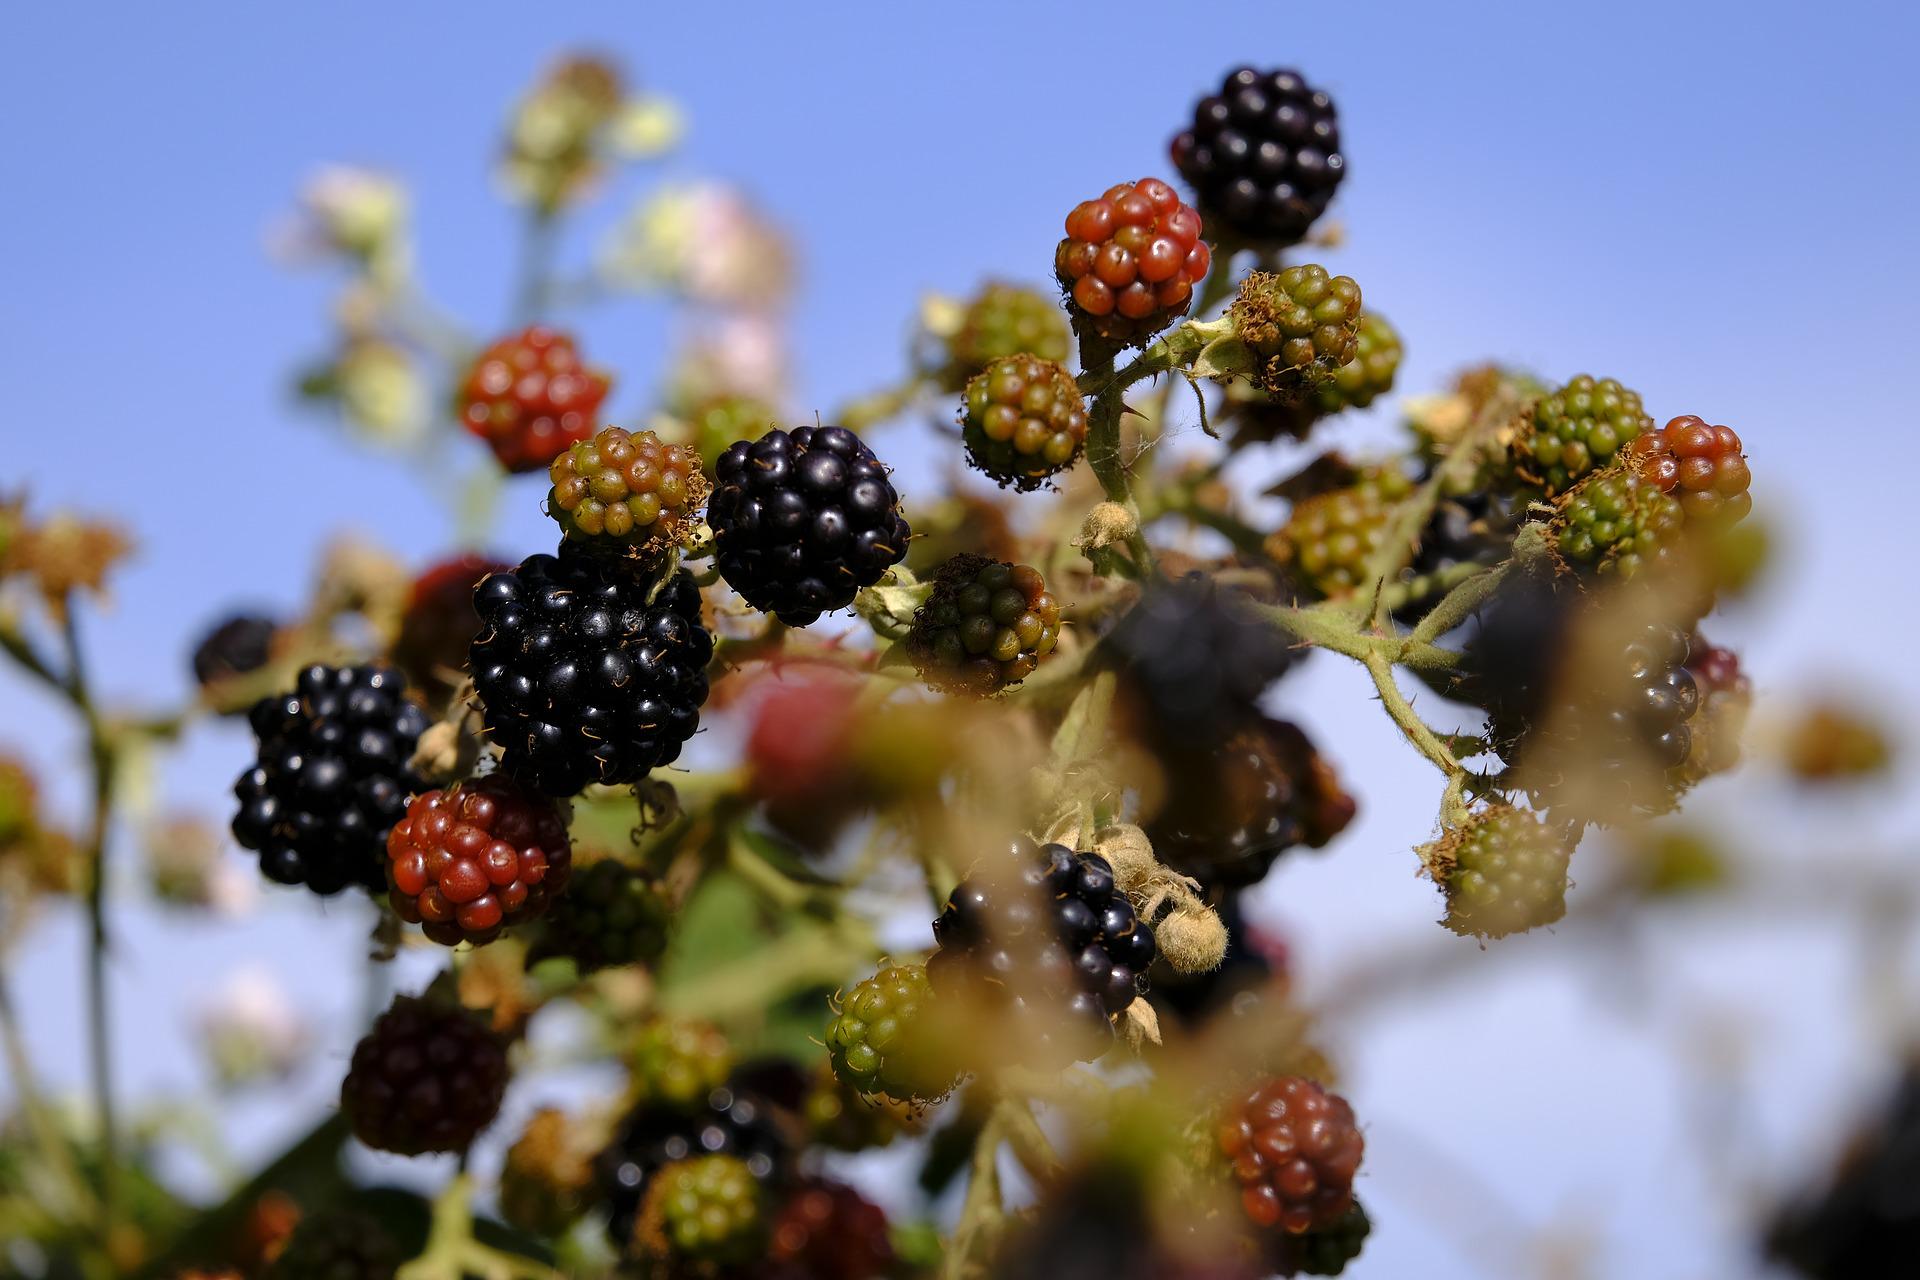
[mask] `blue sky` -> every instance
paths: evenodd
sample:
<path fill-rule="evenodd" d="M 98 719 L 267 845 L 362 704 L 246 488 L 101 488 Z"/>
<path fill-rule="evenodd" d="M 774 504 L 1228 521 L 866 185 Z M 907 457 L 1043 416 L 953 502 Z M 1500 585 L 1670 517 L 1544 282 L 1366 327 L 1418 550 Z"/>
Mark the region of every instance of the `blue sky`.
<path fill-rule="evenodd" d="M 1326 261 L 1356 277 L 1407 338 L 1402 388 L 1430 388 L 1461 362 L 1498 355 L 1558 377 L 1584 370 L 1629 380 L 1659 416 L 1692 411 L 1737 427 L 1754 458 L 1757 496 L 1788 544 L 1768 597 L 1725 623 L 1766 685 L 1872 681 L 1897 712 L 1920 700 L 1903 637 L 1919 621 L 1901 560 L 1916 523 L 1884 468 L 1911 447 L 1919 94 L 1909 63 L 1920 23 L 1895 4 L 1297 5 L 1269 3 L 715 8 L 635 4 L 411 6 L 30 6 L 9 16 L 13 60 L 0 87 L 6 285 L 0 289 L 0 372 L 8 389 L 0 487 L 29 486 L 37 504 L 109 513 L 135 529 L 141 549 L 90 632 L 110 699 L 168 704 L 185 692 L 184 651 L 205 620 L 236 601 L 293 607 L 325 539 L 353 527 L 420 561 L 447 544 L 449 520 L 416 479 L 290 406 L 290 371 L 325 342 L 331 279 L 287 274 L 266 259 L 265 233 L 314 164 L 339 160 L 390 169 L 410 182 L 427 287 L 483 330 L 505 313 L 515 214 L 497 200 L 490 165 L 506 106 L 557 49 L 604 46 L 686 110 L 692 130 L 667 172 L 738 180 L 800 239 L 804 256 L 796 331 L 803 406 L 824 408 L 897 372 L 916 299 L 928 288 L 962 292 L 986 274 L 1042 279 L 1064 210 L 1115 181 L 1167 170 L 1163 145 L 1189 101 L 1235 63 L 1296 64 L 1338 98 L 1351 168 L 1335 210 L 1351 240 Z M 1671 1209 L 1712 1195 L 1660 1183 L 1655 1153 L 1609 1155 L 1617 1118 L 1541 1126 L 1532 1108 L 1455 1124 L 1404 1101 L 1438 1052 L 1520 1082 L 1569 1070 L 1553 1109 L 1612 1067 L 1657 1076 L 1643 1043 L 1596 1026 L 1582 995 L 1541 961 L 1524 972 L 1510 962 L 1473 1008 L 1413 1012 L 1355 1037 L 1356 1082 L 1381 1118 L 1372 1158 L 1383 1199 L 1418 1199 L 1421 1141 L 1484 1169 L 1535 1225 L 1603 1188 L 1590 1230 L 1608 1239 L 1607 1272 L 1727 1275 L 1730 1232 Z M 1431 906 L 1404 853 L 1430 820 L 1429 779 L 1357 706 L 1361 688 L 1326 658 L 1289 697 L 1366 781 L 1367 815 L 1336 856 L 1281 875 L 1269 899 L 1299 935 L 1308 971 L 1373 939 L 1430 930 Z M 258 956 L 332 1019 L 328 1052 L 342 1058 L 358 995 L 319 976 L 351 970 L 361 919 L 278 897 L 265 926 L 200 927 L 141 913 L 130 927 L 116 987 L 136 1029 L 125 1072 L 136 1086 L 200 1087 L 176 1024 L 194 985 Z M 71 923 L 54 918 L 15 967 L 47 1077 L 82 1078 Z M 625 405 L 644 397 L 664 353 L 658 313 L 623 303 L 580 324 L 593 357 L 619 369 Z M 1383 1223 L 1366 1276 L 1418 1257 L 1427 1275 L 1488 1275 L 1491 1264 L 1416 1211 Z M 169 794 L 217 811 L 246 743 L 215 728 L 199 732 L 160 777 Z M 38 694 L 0 678 L 0 747 L 57 760 L 71 744 Z M 496 541 L 519 554 L 548 539 L 527 491 Z M 242 1136 L 257 1150 L 300 1120 L 286 1106 L 253 1105 Z M 568 243 L 576 261 L 633 192 L 617 185 Z M 292 1095 L 322 1106 L 336 1063 L 324 1063 Z M 1857 1080 L 1862 1068 L 1803 1047 L 1814 1069 Z M 1564 1177 L 1569 1143 L 1588 1149 L 1591 1182 Z M 1515 1023 L 1557 1031 L 1503 1040 Z"/>

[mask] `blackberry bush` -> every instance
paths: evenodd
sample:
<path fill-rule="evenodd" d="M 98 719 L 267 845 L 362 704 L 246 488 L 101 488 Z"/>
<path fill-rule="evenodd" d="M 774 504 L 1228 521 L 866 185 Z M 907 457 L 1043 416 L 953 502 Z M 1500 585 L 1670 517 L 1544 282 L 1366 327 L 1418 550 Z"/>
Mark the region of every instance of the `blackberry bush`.
<path fill-rule="evenodd" d="M 706 668 L 714 646 L 701 621 L 700 596 L 691 576 L 683 572 L 652 584 L 625 566 L 563 544 L 558 556 L 532 555 L 513 572 L 491 575 L 474 590 L 474 603 L 486 627 L 471 643 L 470 667 L 490 735 L 501 750 L 501 767 L 509 776 L 550 796 L 568 796 L 591 784 L 624 785 L 675 759 L 696 728 L 708 691 Z"/>
<path fill-rule="evenodd" d="M 1023 681 L 1054 649 L 1061 627 L 1061 608 L 1036 569 L 964 554 L 943 565 L 930 597 L 916 612 L 907 648 L 922 677 L 935 687 L 976 694 L 990 694 Z"/>
<path fill-rule="evenodd" d="M 1201 212 L 1225 232 L 1246 243 L 1284 246 L 1299 242 L 1327 208 L 1345 172 L 1337 112 L 1331 97 L 1288 68 L 1264 71 L 1242 66 L 1227 74 L 1218 92 L 1202 98 L 1196 105 L 1191 126 L 1174 137 L 1171 146 L 1172 161 L 1196 193 Z"/>
<path fill-rule="evenodd" d="M 788 431 L 773 428 L 755 442 L 738 441 L 721 456 L 707 518 L 714 534 L 716 564 L 723 578 L 751 607 L 776 615 L 789 626 L 806 626 L 824 613 L 846 608 L 860 589 L 872 585 L 904 557 L 911 532 L 885 468 L 855 433 L 840 427 L 801 427 Z"/>
<path fill-rule="evenodd" d="M 248 715 L 259 748 L 256 762 L 234 785 L 239 807 L 231 825 L 236 841 L 259 853 L 262 872 L 277 884 L 302 885 L 329 896 L 353 883 L 377 891 L 385 886 L 383 847 L 392 826 L 404 814 L 408 795 L 424 786 L 408 764 L 427 719 L 423 709 L 407 698 L 404 677 L 382 666 L 332 668 L 315 664 L 302 671 L 293 692 L 260 700 Z"/>
<path fill-rule="evenodd" d="M 967 382 L 962 409 L 963 437 L 970 464 L 1007 487 L 1029 491 L 1072 465 L 1084 451 L 1088 419 L 1082 393 L 1074 379 L 1060 364 L 1028 355 L 1013 355 L 993 361 Z"/>
<path fill-rule="evenodd" d="M 1112 1042 L 1112 1019 L 1144 991 L 1156 951 L 1153 935 L 1115 884 L 1112 867 L 1102 857 L 1053 844 L 1038 848 L 1023 838 L 1013 843 L 1010 863 L 974 875 L 954 889 L 933 928 L 939 948 L 926 967 L 936 997 L 964 1002 L 1006 1017 L 1002 1050 L 1015 1057 L 1058 1064 L 1100 1056 Z"/>

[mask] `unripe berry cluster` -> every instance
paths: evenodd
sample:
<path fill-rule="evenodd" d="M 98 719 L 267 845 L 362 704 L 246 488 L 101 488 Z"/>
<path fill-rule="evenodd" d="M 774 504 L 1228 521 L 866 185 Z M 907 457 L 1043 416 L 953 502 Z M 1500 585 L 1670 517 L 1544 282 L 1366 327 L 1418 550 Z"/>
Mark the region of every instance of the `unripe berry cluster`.
<path fill-rule="evenodd" d="M 1304 264 L 1273 273 L 1255 272 L 1247 277 L 1230 311 L 1234 331 L 1255 357 L 1253 381 L 1264 390 L 1283 398 L 1299 400 L 1334 380 L 1337 371 L 1358 356 L 1362 302 L 1360 287 L 1348 276 L 1332 276 L 1319 264 Z"/>
<path fill-rule="evenodd" d="M 389 899 L 401 919 L 422 925 L 426 937 L 446 945 L 490 942 L 503 927 L 537 917 L 566 886 L 571 866 L 570 844 L 564 820 L 554 802 L 524 790 L 504 777 L 490 776 L 417 795 L 387 838 Z"/>
<path fill-rule="evenodd" d="M 575 444 L 555 458 L 549 469 L 552 484 L 549 509 L 568 537 L 590 544 L 605 544 L 650 554 L 686 538 L 709 491 L 697 452 L 686 446 L 664 444 L 651 430 L 631 433 L 617 427 L 606 427 L 588 441 Z"/>
<path fill-rule="evenodd" d="M 939 688 L 987 695 L 1025 679 L 1055 647 L 1061 624 L 1061 609 L 1036 569 L 962 554 L 943 566 L 930 596 L 916 613 L 907 648 L 923 678 Z"/>
<path fill-rule="evenodd" d="M 1025 354 L 996 359 L 968 382 L 962 410 L 963 438 L 971 464 L 1006 486 L 1029 491 L 1073 464 L 1084 450 L 1088 424 L 1084 398 L 1074 378 L 1058 363 Z"/>

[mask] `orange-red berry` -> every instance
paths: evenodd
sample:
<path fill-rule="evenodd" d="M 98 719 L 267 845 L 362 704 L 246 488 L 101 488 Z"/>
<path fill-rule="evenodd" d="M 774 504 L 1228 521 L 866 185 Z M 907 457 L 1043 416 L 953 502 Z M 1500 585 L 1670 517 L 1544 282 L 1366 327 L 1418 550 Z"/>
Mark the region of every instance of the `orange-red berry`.
<path fill-rule="evenodd" d="M 1166 183 L 1154 177 L 1110 187 L 1100 198 L 1079 203 L 1065 220 L 1066 236 L 1056 250 L 1056 275 L 1069 297 L 1075 328 L 1124 345 L 1142 343 L 1188 310 L 1194 285 L 1209 272 L 1212 250 L 1201 238 L 1201 217 Z"/>

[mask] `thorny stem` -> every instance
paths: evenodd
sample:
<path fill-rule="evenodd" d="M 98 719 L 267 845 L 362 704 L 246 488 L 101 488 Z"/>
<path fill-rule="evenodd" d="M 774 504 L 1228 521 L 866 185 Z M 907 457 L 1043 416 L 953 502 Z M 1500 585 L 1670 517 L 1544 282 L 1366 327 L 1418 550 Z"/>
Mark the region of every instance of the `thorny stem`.
<path fill-rule="evenodd" d="M 1394 680 L 1391 664 L 1384 655 L 1376 651 L 1368 655 L 1363 661 L 1372 677 L 1381 701 L 1389 716 L 1413 745 L 1451 780 L 1462 772 L 1461 767 L 1432 729 L 1421 720 Z"/>

